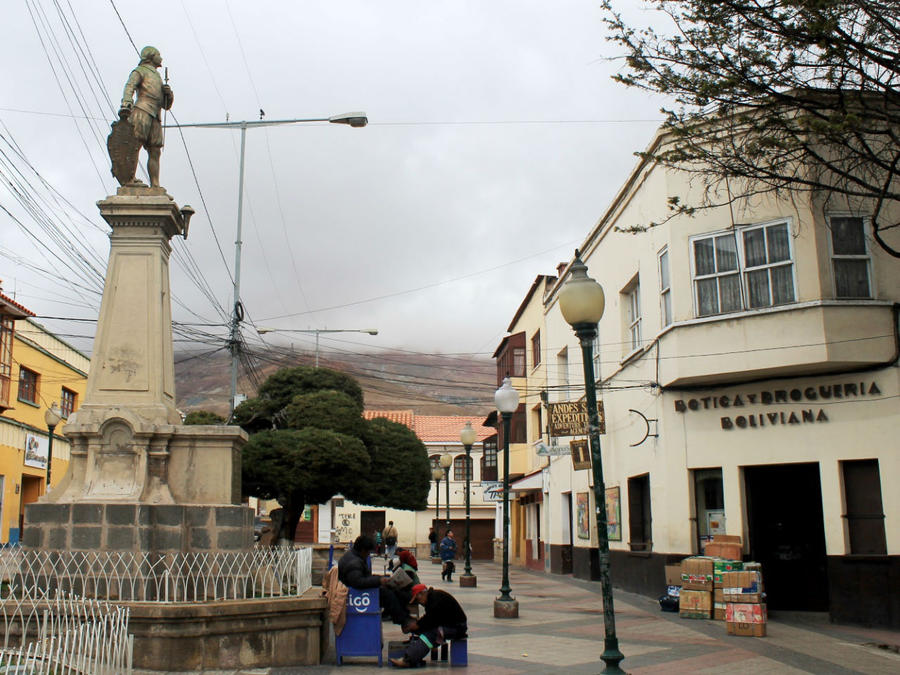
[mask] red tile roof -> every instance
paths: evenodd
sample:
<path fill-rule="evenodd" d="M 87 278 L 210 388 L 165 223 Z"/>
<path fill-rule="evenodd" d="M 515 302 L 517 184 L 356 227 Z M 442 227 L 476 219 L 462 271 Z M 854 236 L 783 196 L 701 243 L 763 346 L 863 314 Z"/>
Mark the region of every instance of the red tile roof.
<path fill-rule="evenodd" d="M 0 292 L 0 314 L 10 315 L 16 318 L 22 318 L 30 316 L 35 316 L 35 313 L 18 303 L 16 301 Z"/>
<path fill-rule="evenodd" d="M 496 433 L 495 429 L 482 427 L 483 416 L 441 416 L 415 415 L 412 410 L 391 410 L 387 411 L 365 410 L 363 416 L 367 419 L 382 417 L 405 425 L 414 431 L 419 438 L 426 443 L 437 443 L 460 444 L 460 432 L 467 422 L 471 422 L 473 428 L 476 432 L 476 442 L 480 442 Z"/>
<path fill-rule="evenodd" d="M 363 415 L 365 419 L 384 418 L 390 421 L 402 424 L 415 431 L 414 426 L 414 412 L 411 410 L 364 410 Z"/>

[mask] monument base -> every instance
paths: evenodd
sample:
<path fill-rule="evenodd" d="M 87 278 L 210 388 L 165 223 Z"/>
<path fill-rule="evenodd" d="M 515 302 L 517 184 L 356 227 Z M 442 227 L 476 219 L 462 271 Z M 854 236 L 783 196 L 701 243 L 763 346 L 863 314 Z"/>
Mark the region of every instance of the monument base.
<path fill-rule="evenodd" d="M 465 574 L 459 577 L 459 583 L 460 587 L 464 587 L 473 588 L 477 587 L 477 576 L 473 574 L 467 575 Z"/>
<path fill-rule="evenodd" d="M 321 659 L 322 635 L 327 636 L 328 626 L 324 619 L 327 602 L 321 595 L 321 589 L 313 587 L 300 598 L 268 598 L 198 603 L 125 603 L 130 609 L 129 632 L 134 635 L 134 666 L 136 674 L 214 671 L 234 671 L 243 669 L 318 665 Z"/>
<path fill-rule="evenodd" d="M 33 503 L 26 506 L 23 548 L 29 550 L 99 551 L 167 553 L 186 552 L 224 552 L 249 550 L 253 545 L 253 511 L 246 506 L 230 505 L 190 505 L 80 502 L 76 503 Z"/>

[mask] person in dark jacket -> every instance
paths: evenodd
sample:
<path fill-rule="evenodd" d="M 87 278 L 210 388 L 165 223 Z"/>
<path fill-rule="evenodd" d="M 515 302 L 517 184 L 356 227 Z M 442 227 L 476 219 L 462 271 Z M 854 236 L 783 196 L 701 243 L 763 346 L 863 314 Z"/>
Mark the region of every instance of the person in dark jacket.
<path fill-rule="evenodd" d="M 437 534 L 432 526 L 429 530 L 428 538 L 430 543 L 431 555 L 433 557 L 438 557 L 438 545 Z"/>
<path fill-rule="evenodd" d="M 390 577 L 386 576 L 373 575 L 370 570 L 368 562 L 369 555 L 375 550 L 375 543 L 373 539 L 365 535 L 360 535 L 354 542 L 352 548 L 345 553 L 338 562 L 338 577 L 343 584 L 351 588 L 360 589 L 380 588 L 380 606 L 389 615 L 393 622 L 403 627 L 404 632 L 409 632 L 408 627 L 411 621 L 407 606 L 408 602 L 397 593 L 386 586 Z"/>
<path fill-rule="evenodd" d="M 457 600 L 447 591 L 426 587 L 423 583 L 412 588 L 414 601 L 425 608 L 425 615 L 411 625 L 411 629 L 414 634 L 407 647 L 403 657 L 391 659 L 391 663 L 397 668 L 408 668 L 418 664 L 428 653 L 433 648 L 450 640 L 462 639 L 467 636 L 467 617 Z"/>
<path fill-rule="evenodd" d="M 452 582 L 452 574 L 455 570 L 455 565 L 453 561 L 456 555 L 457 545 L 452 529 L 448 529 L 440 544 L 440 555 L 442 562 L 442 578 L 449 582 Z"/>

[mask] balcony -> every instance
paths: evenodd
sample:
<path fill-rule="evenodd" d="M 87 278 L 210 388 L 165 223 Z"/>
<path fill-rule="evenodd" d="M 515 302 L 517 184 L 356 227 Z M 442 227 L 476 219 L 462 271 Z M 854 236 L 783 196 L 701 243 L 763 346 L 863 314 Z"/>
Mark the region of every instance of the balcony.
<path fill-rule="evenodd" d="M 693 320 L 675 324 L 659 338 L 659 383 L 664 387 L 725 384 L 749 379 L 820 374 L 881 364 L 897 358 L 897 324 L 891 303 L 875 301 L 853 302 L 818 301 L 784 306 L 760 311 L 745 312 Z"/>

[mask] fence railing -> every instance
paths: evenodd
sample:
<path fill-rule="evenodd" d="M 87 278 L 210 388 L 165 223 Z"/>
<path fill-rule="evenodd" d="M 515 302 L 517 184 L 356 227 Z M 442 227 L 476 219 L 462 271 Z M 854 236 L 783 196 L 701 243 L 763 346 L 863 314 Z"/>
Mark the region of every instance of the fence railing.
<path fill-rule="evenodd" d="M 89 673 L 95 675 L 131 674 L 133 640 L 128 634 L 129 609 L 108 603 L 67 594 L 57 591 L 52 593 L 33 588 L 19 589 L 5 585 L 0 588 L 0 619 L 3 625 L 2 650 L 0 654 L 0 672 L 34 675 L 73 673 Z"/>
<path fill-rule="evenodd" d="M 85 552 L 20 550 L 8 553 L 1 566 L 7 580 L 16 588 L 40 593 L 58 591 L 106 601 L 197 602 L 275 597 L 298 597 L 311 587 L 312 550 L 276 547 L 239 552 L 157 554 L 125 552 Z"/>

